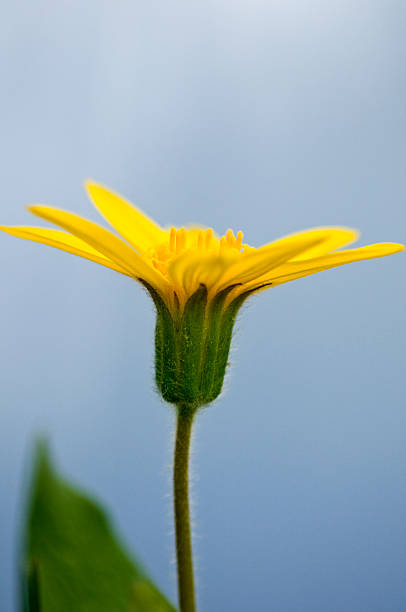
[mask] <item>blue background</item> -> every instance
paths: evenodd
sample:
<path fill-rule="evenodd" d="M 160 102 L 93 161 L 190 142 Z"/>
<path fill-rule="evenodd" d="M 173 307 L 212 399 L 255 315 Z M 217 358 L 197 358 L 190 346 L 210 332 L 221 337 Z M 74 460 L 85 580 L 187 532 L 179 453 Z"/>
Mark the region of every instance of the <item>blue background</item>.
<path fill-rule="evenodd" d="M 201 222 L 223 233 L 228 227 L 244 230 L 246 242 L 256 246 L 287 233 L 317 225 L 347 225 L 362 229 L 361 245 L 379 241 L 405 241 L 406 13 L 404 1 L 296 0 L 129 1 L 26 1 L 6 2 L 0 24 L 2 224 L 37 224 L 23 205 L 40 201 L 98 219 L 81 185 L 89 176 L 123 193 L 163 225 Z M 291 283 L 253 298 L 239 317 L 226 393 L 200 416 L 193 445 L 193 490 L 200 611 L 355 612 L 397 612 L 406 608 L 405 259 L 402 255 L 355 264 Z M 173 413 L 153 391 L 153 305 L 133 281 L 73 256 L 4 235 L 0 237 L 1 285 L 0 354 L 0 610 L 15 610 L 15 553 L 22 498 L 35 433 L 47 432 L 61 470 L 98 497 L 109 508 L 122 535 L 173 601 L 176 596 L 170 477 Z"/>

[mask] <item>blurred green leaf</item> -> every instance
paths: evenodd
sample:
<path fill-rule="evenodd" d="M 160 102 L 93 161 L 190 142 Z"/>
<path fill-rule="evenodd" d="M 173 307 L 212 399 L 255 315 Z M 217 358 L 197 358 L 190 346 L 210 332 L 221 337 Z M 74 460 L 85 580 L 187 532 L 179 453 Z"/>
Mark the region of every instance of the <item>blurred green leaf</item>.
<path fill-rule="evenodd" d="M 29 512 L 24 553 L 23 608 L 25 612 L 175 612 L 175 608 L 165 598 L 146 575 L 142 568 L 130 558 L 112 531 L 109 521 L 97 504 L 65 482 L 58 476 L 53 468 L 46 447 L 42 444 L 38 446 Z"/>

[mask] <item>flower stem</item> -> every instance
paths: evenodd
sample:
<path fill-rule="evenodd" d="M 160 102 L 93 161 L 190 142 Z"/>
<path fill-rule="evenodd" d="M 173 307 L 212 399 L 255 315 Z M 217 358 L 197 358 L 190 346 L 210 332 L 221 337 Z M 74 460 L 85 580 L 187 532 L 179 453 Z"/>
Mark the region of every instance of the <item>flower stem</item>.
<path fill-rule="evenodd" d="M 180 612 L 196 612 L 194 588 L 193 563 L 190 520 L 189 499 L 189 478 L 188 473 L 190 444 L 193 418 L 193 414 L 179 406 L 178 411 L 174 463 L 174 506 L 176 541 L 178 588 Z"/>

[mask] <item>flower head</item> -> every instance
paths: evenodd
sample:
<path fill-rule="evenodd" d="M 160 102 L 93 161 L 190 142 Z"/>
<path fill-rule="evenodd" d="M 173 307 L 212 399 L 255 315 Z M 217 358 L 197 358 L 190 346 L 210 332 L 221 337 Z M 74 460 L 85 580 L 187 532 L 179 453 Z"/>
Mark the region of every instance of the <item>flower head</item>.
<path fill-rule="evenodd" d="M 91 199 L 96 207 L 121 237 L 99 225 L 66 211 L 42 205 L 29 206 L 29 210 L 35 215 L 58 226 L 63 230 L 21 226 L 9 227 L 1 226 L 2 230 L 10 234 L 52 246 L 75 254 L 147 283 L 154 288 L 170 308 L 182 307 L 202 283 L 207 287 L 210 299 L 229 285 L 237 285 L 229 300 L 246 291 L 252 291 L 273 286 L 330 268 L 360 260 L 384 256 L 403 250 L 404 245 L 393 243 L 381 243 L 355 249 L 336 251 L 341 247 L 351 243 L 359 236 L 356 230 L 339 227 L 325 227 L 308 230 L 285 237 L 255 249 L 243 242 L 243 233 L 239 231 L 236 236 L 230 228 L 221 238 L 211 229 L 197 227 L 183 228 L 162 228 L 122 197 L 95 183 L 88 182 L 86 186 Z"/>
<path fill-rule="evenodd" d="M 404 249 L 404 245 L 393 243 L 380 243 L 354 249 L 337 250 L 358 238 L 358 231 L 342 227 L 321 227 L 290 235 L 257 248 L 245 244 L 241 230 L 235 234 L 230 228 L 221 238 L 213 230 L 199 227 L 162 228 L 122 197 L 95 183 L 87 182 L 87 190 L 94 205 L 121 237 L 97 224 L 69 212 L 42 205 L 29 206 L 29 210 L 37 216 L 61 228 L 55 229 L 21 226 L 0 228 L 9 234 L 52 246 L 93 261 L 140 281 L 149 290 L 157 307 L 156 356 L 157 383 L 164 397 L 173 403 L 197 406 L 213 400 L 220 393 L 227 362 L 233 324 L 239 307 L 247 296 L 255 292 L 331 268 L 353 262 L 392 254 Z"/>

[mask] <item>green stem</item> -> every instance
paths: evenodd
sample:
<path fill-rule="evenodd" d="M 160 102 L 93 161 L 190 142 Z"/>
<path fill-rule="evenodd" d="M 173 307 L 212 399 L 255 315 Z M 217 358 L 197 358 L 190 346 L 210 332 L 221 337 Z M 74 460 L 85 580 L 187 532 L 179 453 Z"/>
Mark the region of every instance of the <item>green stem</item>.
<path fill-rule="evenodd" d="M 190 520 L 189 499 L 189 478 L 188 473 L 190 444 L 193 418 L 193 414 L 179 406 L 178 411 L 174 463 L 174 505 L 176 540 L 178 583 L 179 602 L 180 612 L 196 612 L 194 588 L 193 563 Z"/>

